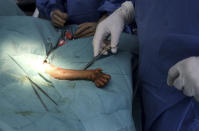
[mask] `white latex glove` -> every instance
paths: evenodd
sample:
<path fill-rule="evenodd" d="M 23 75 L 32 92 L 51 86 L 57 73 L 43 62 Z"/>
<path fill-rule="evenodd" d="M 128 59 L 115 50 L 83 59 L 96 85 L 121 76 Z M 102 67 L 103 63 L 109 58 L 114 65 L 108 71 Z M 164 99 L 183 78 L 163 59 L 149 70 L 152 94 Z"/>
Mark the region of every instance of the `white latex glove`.
<path fill-rule="evenodd" d="M 188 96 L 192 97 L 191 96 L 195 97 L 196 100 L 199 101 L 199 57 L 192 57 L 185 59 L 179 62 L 169 69 L 168 75 L 167 82 L 169 86 L 173 86 L 179 90 L 181 90 L 184 94 L 184 95 Z"/>
<path fill-rule="evenodd" d="M 109 35 L 111 34 L 111 48 L 112 53 L 116 53 L 117 51 L 117 47 L 119 40 L 121 34 L 124 28 L 124 25 L 127 24 L 131 23 L 133 19 L 134 9 L 133 4 L 129 1 L 125 1 L 127 2 L 124 2 L 120 8 L 119 8 L 112 14 L 104 20 L 99 24 L 98 24 L 95 35 L 94 34 L 93 44 L 94 52 L 94 56 L 98 55 L 101 50 L 105 45 L 104 40 L 106 40 Z"/>

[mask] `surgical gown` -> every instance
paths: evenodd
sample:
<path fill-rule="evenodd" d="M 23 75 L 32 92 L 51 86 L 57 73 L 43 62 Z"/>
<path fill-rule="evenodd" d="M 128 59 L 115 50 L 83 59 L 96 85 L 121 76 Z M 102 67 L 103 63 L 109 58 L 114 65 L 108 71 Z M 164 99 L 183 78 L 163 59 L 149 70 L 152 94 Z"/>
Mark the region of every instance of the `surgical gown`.
<path fill-rule="evenodd" d="M 195 0 L 135 0 L 135 4 L 136 20 L 138 28 L 138 36 L 140 44 L 140 53 L 139 70 L 140 86 L 142 91 L 142 95 L 145 117 L 145 130 L 158 131 L 199 131 L 199 103 L 194 100 L 194 98 L 184 96 L 182 92 L 177 90 L 173 87 L 168 87 L 166 81 L 169 68 L 175 64 L 179 61 L 192 56 L 199 56 L 199 23 L 198 25 L 199 17 L 199 1 Z"/>
<path fill-rule="evenodd" d="M 102 12 L 104 12 L 104 11 L 108 13 L 109 14 L 113 13 L 117 8 L 119 8 L 124 1 L 129 1 L 127 0 L 105 0 L 102 6 L 99 7 L 101 8 L 97 9 Z M 133 35 L 133 31 L 132 31 L 135 27 L 136 29 L 136 25 L 134 22 L 130 24 L 125 26 L 124 31 L 124 32 L 128 33 L 132 33 Z"/>
<path fill-rule="evenodd" d="M 38 9 L 39 9 L 41 16 L 45 17 L 49 19 L 50 17 L 50 12 L 56 9 L 60 9 L 63 12 L 67 12 L 67 13 L 69 17 L 69 21 L 68 19 L 69 24 L 80 24 L 86 22 L 95 22 L 99 20 L 102 15 L 102 12 L 97 9 L 103 4 L 103 0 L 37 0 L 36 3 Z"/>
<path fill-rule="evenodd" d="M 135 6 L 135 18 L 138 28 L 139 50 L 139 87 L 141 90 L 144 112 L 144 131 L 199 131 L 199 102 L 196 102 L 194 98 L 184 96 L 182 92 L 177 90 L 173 87 L 168 87 L 166 80 L 167 80 L 167 75 L 169 68 L 181 60 L 193 56 L 199 56 L 199 7 L 198 9 L 199 1 L 197 0 L 134 0 L 133 2 Z M 120 2 L 122 0 L 117 0 Z"/>

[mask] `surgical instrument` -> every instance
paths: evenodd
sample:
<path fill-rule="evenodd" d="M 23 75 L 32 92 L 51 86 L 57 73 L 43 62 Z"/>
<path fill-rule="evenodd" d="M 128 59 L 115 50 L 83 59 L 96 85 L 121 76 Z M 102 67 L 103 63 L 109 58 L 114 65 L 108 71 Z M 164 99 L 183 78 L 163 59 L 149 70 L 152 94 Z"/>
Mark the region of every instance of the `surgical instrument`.
<path fill-rule="evenodd" d="M 100 58 L 103 54 L 111 49 L 111 45 L 109 44 L 103 48 L 98 55 L 93 58 L 93 59 L 82 69 L 85 70 L 93 64 L 96 60 Z"/>
<path fill-rule="evenodd" d="M 25 74 L 25 76 L 27 79 L 28 81 L 29 79 L 29 83 L 30 82 L 33 89 L 38 98 L 45 109 L 47 112 L 48 110 L 48 109 L 44 102 L 41 98 L 37 90 L 35 89 L 37 88 L 39 90 L 47 97 L 56 105 L 59 105 L 55 102 L 56 101 L 52 99 L 44 90 L 31 79 L 28 75 L 28 74 L 24 69 L 12 56 L 8 55 L 15 63 Z"/>
<path fill-rule="evenodd" d="M 69 31 L 64 29 L 61 29 L 61 35 L 57 42 L 57 44 L 53 47 L 52 48 L 52 43 L 48 38 L 48 42 L 51 46 L 49 50 L 50 51 L 47 51 L 46 55 L 47 53 L 45 60 L 44 58 L 44 62 L 47 62 L 47 60 L 50 54 L 51 53 L 56 49 L 59 47 L 60 47 L 67 43 L 67 39 L 70 40 L 74 39 L 73 38 L 73 34 Z"/>

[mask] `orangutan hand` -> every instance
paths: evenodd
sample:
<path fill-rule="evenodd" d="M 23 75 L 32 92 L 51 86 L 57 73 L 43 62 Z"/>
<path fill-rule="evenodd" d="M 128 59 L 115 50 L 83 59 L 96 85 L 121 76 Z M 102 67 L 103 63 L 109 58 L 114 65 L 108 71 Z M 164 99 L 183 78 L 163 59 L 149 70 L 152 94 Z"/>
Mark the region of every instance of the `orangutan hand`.
<path fill-rule="evenodd" d="M 109 81 L 111 78 L 111 76 L 107 74 L 103 73 L 101 69 L 97 69 L 93 70 L 87 70 L 92 72 L 90 78 L 89 79 L 94 82 L 97 87 L 102 87 L 106 85 Z"/>

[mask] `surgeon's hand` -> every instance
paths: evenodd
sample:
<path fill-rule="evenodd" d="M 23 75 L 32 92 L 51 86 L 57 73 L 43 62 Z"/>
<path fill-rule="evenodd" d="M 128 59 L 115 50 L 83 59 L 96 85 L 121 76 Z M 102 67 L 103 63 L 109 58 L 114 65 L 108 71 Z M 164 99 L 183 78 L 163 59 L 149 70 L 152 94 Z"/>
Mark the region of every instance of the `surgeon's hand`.
<path fill-rule="evenodd" d="M 51 20 L 54 26 L 57 27 L 63 27 L 66 22 L 68 18 L 68 17 L 67 13 L 65 13 L 59 10 L 60 9 L 55 9 L 57 10 L 52 11 L 50 15 L 51 16 Z"/>
<path fill-rule="evenodd" d="M 173 86 L 184 93 L 184 95 L 192 97 L 192 96 L 195 97 L 196 100 L 199 101 L 199 57 L 191 57 L 186 59 L 185 59 L 177 63 L 177 64 L 170 68 L 168 75 L 167 82 L 169 86 Z"/>
<path fill-rule="evenodd" d="M 77 30 L 74 35 L 75 40 L 77 38 L 82 38 L 92 36 L 94 36 L 97 25 L 97 22 L 86 22 L 88 23 L 84 23 L 79 25 Z"/>
<path fill-rule="evenodd" d="M 133 4 L 131 2 L 127 1 L 128 2 L 124 2 L 121 7 L 116 10 L 115 12 L 100 23 L 98 24 L 95 35 L 93 40 L 94 56 L 97 56 L 102 49 L 106 44 L 105 45 L 104 40 L 106 40 L 109 35 L 111 35 L 111 49 L 112 53 L 116 53 L 117 51 L 117 47 L 119 40 L 121 34 L 124 28 L 124 25 L 129 23 L 132 22 L 133 18 L 133 14 L 134 10 Z M 105 55 L 107 53 L 106 51 Z"/>
<path fill-rule="evenodd" d="M 107 17 L 107 16 L 105 13 L 99 20 L 98 22 L 86 22 L 82 24 L 79 25 L 77 30 L 74 35 L 75 40 L 77 38 L 82 38 L 92 36 L 94 36 L 96 29 L 97 25 Z"/>

